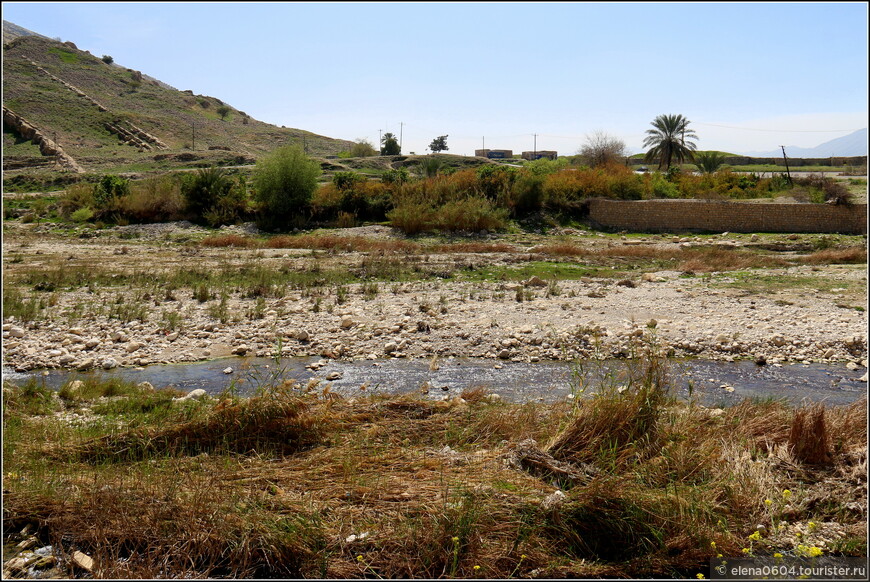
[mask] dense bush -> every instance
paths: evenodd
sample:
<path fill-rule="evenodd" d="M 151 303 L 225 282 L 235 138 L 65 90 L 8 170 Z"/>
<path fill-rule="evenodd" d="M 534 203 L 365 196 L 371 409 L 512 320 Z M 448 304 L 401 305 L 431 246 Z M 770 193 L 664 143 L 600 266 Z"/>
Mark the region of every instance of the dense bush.
<path fill-rule="evenodd" d="M 257 221 L 261 228 L 269 230 L 279 230 L 303 223 L 309 210 L 313 194 L 317 189 L 317 180 L 321 173 L 320 164 L 307 157 L 299 145 L 283 146 L 257 162 L 253 178 L 255 200 L 259 205 Z"/>
<path fill-rule="evenodd" d="M 125 178 L 114 175 L 104 175 L 94 187 L 93 192 L 93 197 L 95 205 L 99 208 L 106 208 L 111 205 L 115 199 L 129 194 L 130 190 L 130 182 Z"/>
<path fill-rule="evenodd" d="M 181 191 L 194 221 L 207 223 L 211 226 L 216 226 L 238 222 L 245 217 L 248 211 L 246 186 L 244 179 L 240 177 L 238 181 L 234 181 L 227 175 L 226 170 L 219 168 L 207 168 L 198 170 L 195 174 L 188 174 L 182 180 Z"/>

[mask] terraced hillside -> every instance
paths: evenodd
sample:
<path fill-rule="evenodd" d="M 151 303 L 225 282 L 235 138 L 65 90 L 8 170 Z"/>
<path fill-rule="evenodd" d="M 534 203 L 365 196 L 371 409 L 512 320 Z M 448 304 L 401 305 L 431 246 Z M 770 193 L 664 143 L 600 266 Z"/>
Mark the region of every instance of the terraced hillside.
<path fill-rule="evenodd" d="M 50 140 L 86 172 L 139 171 L 177 167 L 200 160 L 216 163 L 251 163 L 259 156 L 287 143 L 299 143 L 312 156 L 333 155 L 348 148 L 352 142 L 322 136 L 299 129 L 279 127 L 258 121 L 214 97 L 196 94 L 191 90 L 178 90 L 136 71 L 110 64 L 69 42 L 65 43 L 39 36 L 19 36 L 4 45 L 3 105 L 4 109 L 4 169 L 7 173 L 61 170 L 53 163 L 54 153 L 46 154 L 44 145 Z M 37 130 L 42 140 L 34 140 L 12 120 L 12 114 Z"/>

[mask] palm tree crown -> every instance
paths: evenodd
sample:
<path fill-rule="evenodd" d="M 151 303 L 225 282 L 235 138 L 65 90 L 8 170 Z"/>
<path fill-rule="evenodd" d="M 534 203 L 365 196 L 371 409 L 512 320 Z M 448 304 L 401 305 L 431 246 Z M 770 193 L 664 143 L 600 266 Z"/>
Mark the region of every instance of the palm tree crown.
<path fill-rule="evenodd" d="M 659 160 L 658 169 L 664 168 L 669 169 L 673 160 L 679 163 L 692 160 L 696 144 L 690 140 L 698 139 L 694 131 L 688 128 L 690 121 L 680 114 L 659 115 L 651 124 L 654 129 L 646 130 L 647 136 L 643 143 L 644 147 L 651 147 L 645 157 L 645 161 Z"/>

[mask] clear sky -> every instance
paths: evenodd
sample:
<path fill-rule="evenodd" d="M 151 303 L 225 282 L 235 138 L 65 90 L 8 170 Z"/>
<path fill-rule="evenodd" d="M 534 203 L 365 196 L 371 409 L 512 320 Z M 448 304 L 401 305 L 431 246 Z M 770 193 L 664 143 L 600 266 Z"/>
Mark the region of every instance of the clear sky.
<path fill-rule="evenodd" d="M 446 134 L 450 153 L 472 155 L 474 149 L 556 150 L 561 154 L 574 154 L 592 132 L 601 131 L 623 140 L 632 152 L 641 152 L 644 133 L 658 114 L 685 114 L 698 136 L 697 148 L 745 153 L 777 149 L 780 145 L 812 147 L 868 126 L 868 5 L 864 2 L 680 3 L 455 2 L 169 3 L 3 2 L 3 19 L 48 37 L 58 37 L 98 56 L 111 55 L 117 64 L 137 70 L 180 89 L 217 97 L 258 120 L 344 139 L 366 138 L 375 145 L 384 131 L 402 137 L 403 152 L 424 153 L 434 137 Z"/>

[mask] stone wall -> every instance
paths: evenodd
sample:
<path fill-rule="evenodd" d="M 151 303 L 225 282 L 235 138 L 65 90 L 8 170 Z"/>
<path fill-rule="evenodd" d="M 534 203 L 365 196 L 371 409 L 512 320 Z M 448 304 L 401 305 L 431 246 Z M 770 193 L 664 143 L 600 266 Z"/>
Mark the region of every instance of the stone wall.
<path fill-rule="evenodd" d="M 771 232 L 867 234 L 867 204 L 857 204 L 848 206 L 825 204 L 787 204 L 692 200 L 663 200 L 621 201 L 602 199 L 593 199 L 588 202 L 589 220 L 594 226 L 612 229 L 642 232 Z"/>

